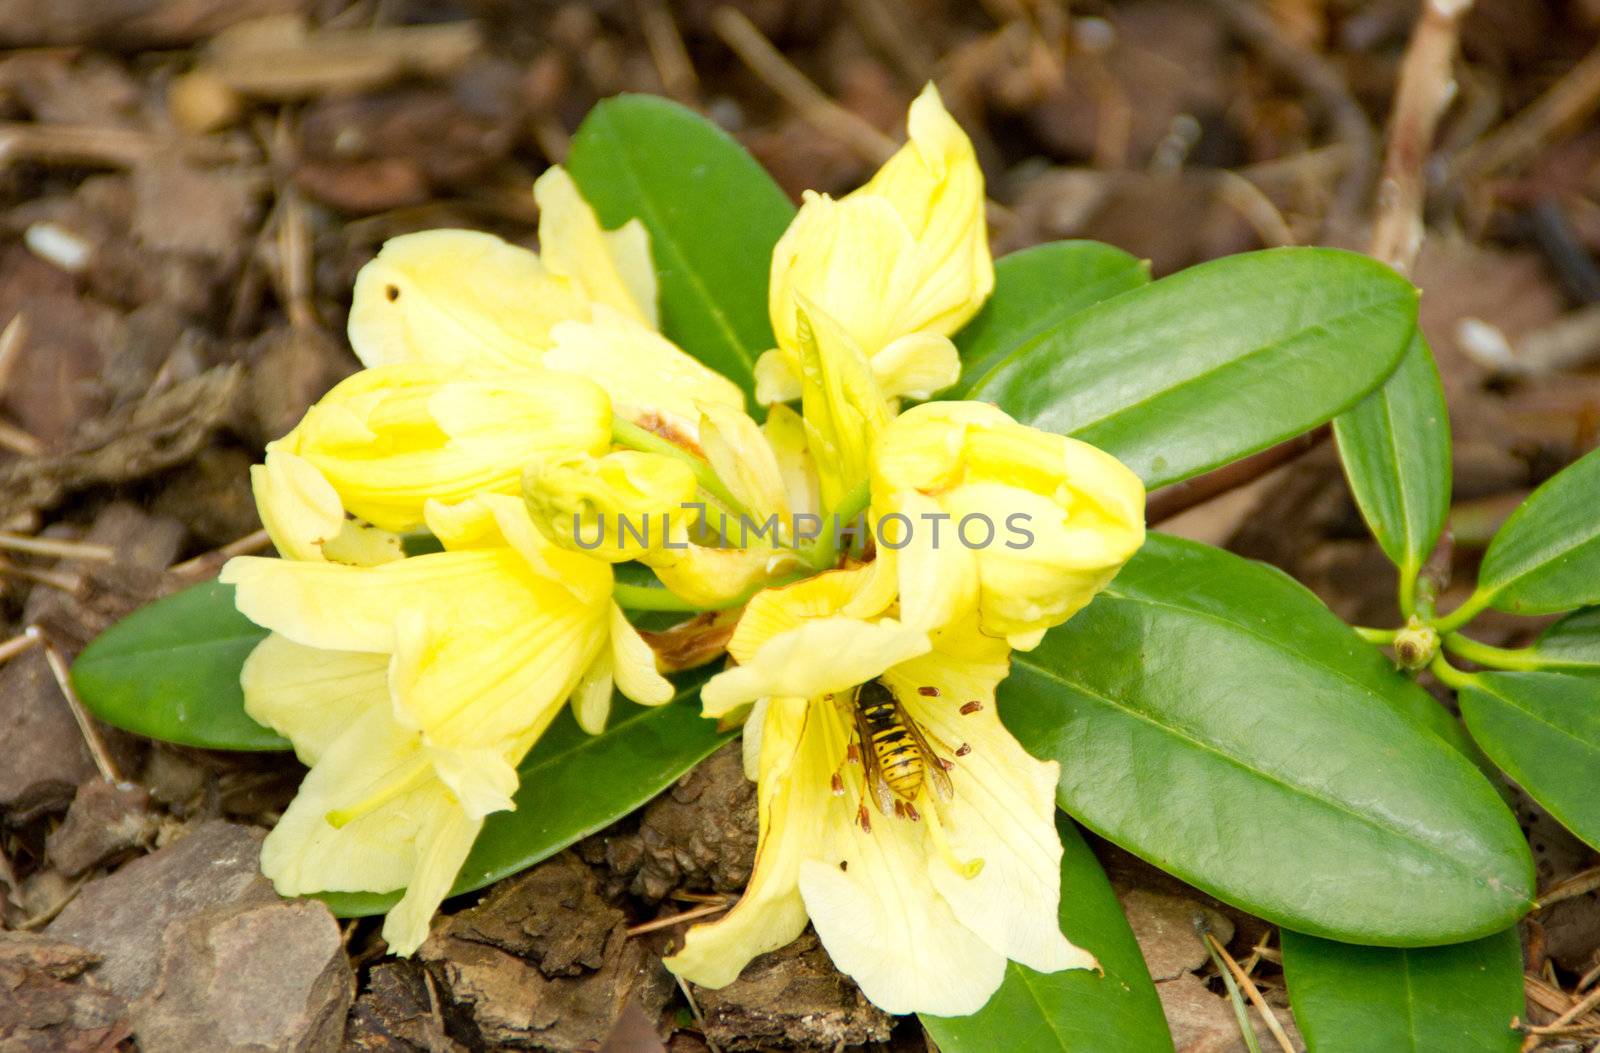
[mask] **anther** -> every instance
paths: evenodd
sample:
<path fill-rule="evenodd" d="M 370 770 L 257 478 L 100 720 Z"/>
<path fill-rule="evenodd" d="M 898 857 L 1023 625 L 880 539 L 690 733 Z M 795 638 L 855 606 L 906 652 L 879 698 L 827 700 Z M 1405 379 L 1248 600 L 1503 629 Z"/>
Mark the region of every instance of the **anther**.
<path fill-rule="evenodd" d="M 959 712 L 962 715 L 969 715 L 980 711 L 983 707 L 982 701 L 973 700 L 965 703 L 960 707 Z"/>
<path fill-rule="evenodd" d="M 909 802 L 905 802 L 905 817 L 912 822 L 920 821 L 921 817 L 914 805 Z"/>
<path fill-rule="evenodd" d="M 962 743 L 955 752 L 956 757 L 963 757 L 971 753 L 972 747 L 967 743 Z"/>
<path fill-rule="evenodd" d="M 869 813 L 864 803 L 858 806 L 858 821 L 863 832 L 871 834 L 871 823 Z"/>
<path fill-rule="evenodd" d="M 860 764 L 861 760 L 860 752 L 856 743 L 852 743 L 847 747 L 846 759 L 847 763 Z"/>
<path fill-rule="evenodd" d="M 838 797 L 844 795 L 845 791 L 844 783 L 840 773 L 836 772 L 831 776 L 831 789 L 832 795 Z"/>
<path fill-rule="evenodd" d="M 940 694 L 938 687 L 931 686 L 922 686 L 917 689 L 920 696 L 927 697 L 938 697 Z"/>

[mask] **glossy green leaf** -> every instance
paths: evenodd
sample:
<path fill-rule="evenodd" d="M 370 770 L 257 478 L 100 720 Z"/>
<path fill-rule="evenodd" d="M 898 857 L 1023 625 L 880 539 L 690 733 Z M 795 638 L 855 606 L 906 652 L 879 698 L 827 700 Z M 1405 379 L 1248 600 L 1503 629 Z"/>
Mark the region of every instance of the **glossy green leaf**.
<path fill-rule="evenodd" d="M 1160 1053 L 1174 1049 L 1165 1018 L 1142 955 L 1116 897 L 1094 855 L 1070 820 L 1058 817 L 1063 846 L 1060 917 L 1062 932 L 1073 942 L 1096 956 L 1105 974 L 1078 969 L 1046 974 L 1009 962 L 1002 985 L 980 1012 L 963 1018 L 920 1017 L 943 1053 L 985 1053 L 998 1049 L 1070 1053 Z"/>
<path fill-rule="evenodd" d="M 1479 592 L 1494 608 L 1522 614 L 1556 613 L 1600 602 L 1600 502 L 1600 449 L 1594 450 L 1538 487 L 1509 518 L 1493 538 L 1483 560 L 1479 576 Z"/>
<path fill-rule="evenodd" d="M 1155 534 L 1105 593 L 1031 652 L 1015 655 L 1012 676 L 1001 685 L 1002 717 L 1029 750 L 1063 765 L 1058 800 L 1068 812 L 1102 835 L 1223 900 L 1286 927 L 1352 942 L 1406 947 L 1460 941 L 1499 931 L 1528 909 L 1533 891 L 1532 857 L 1516 821 L 1487 779 L 1418 706 L 1415 686 L 1373 664 L 1377 657 L 1311 595 L 1282 576 L 1207 546 Z"/>
<path fill-rule="evenodd" d="M 792 203 L 754 159 L 735 140 L 698 114 L 666 99 L 643 95 L 622 95 L 597 104 L 576 132 L 566 164 L 577 184 L 609 228 L 638 217 L 648 230 L 659 282 L 663 332 L 690 353 L 751 392 L 755 359 L 775 343 L 768 318 L 767 288 L 772 249 L 795 213 Z"/>
<path fill-rule="evenodd" d="M 1382 385 L 1333 422 L 1339 453 L 1355 498 L 1363 516 L 1386 555 L 1401 569 L 1407 590 L 1437 541 L 1448 513 L 1451 488 L 1451 451 L 1448 411 L 1438 371 L 1421 331 L 1416 332 L 1396 371 Z"/>
<path fill-rule="evenodd" d="M 1475 674 L 1470 685 L 1460 692 L 1460 705 L 1470 733 L 1491 759 L 1570 831 L 1594 847 L 1600 848 L 1600 709 L 1600 681 L 1547 672 Z"/>
<path fill-rule="evenodd" d="M 596 737 L 582 732 L 565 708 L 519 766 L 520 785 L 514 797 L 516 810 L 490 814 L 454 885 L 452 894 L 474 891 L 535 864 L 621 818 L 652 799 L 735 734 L 718 732 L 716 722 L 699 716 L 698 691 L 704 675 L 687 679 L 672 702 L 658 707 L 640 707 L 617 697 L 607 731 Z M 339 916 L 352 917 L 386 912 L 399 898 L 398 893 L 330 893 L 319 895 Z"/>
<path fill-rule="evenodd" d="M 1573 612 L 1549 627 L 1532 646 L 1531 652 L 1550 668 L 1571 674 L 1600 676 L 1600 606 Z"/>
<path fill-rule="evenodd" d="M 233 587 L 207 581 L 152 603 L 110 627 L 84 649 L 72 666 L 72 683 L 87 708 L 106 723 L 153 738 L 196 747 L 238 750 L 287 750 L 288 742 L 252 720 L 245 714 L 239 676 L 245 657 L 268 634 L 235 610 Z"/>
<path fill-rule="evenodd" d="M 1313 1053 L 1516 1053 L 1523 1037 L 1511 1027 L 1513 1019 L 1525 1015 L 1522 948 L 1515 926 L 1476 941 L 1440 947 L 1402 949 L 1343 944 L 1285 930 L 1281 934 L 1283 965 L 1295 1020 Z"/>
<path fill-rule="evenodd" d="M 955 338 L 963 363 L 963 380 L 957 391 L 983 375 L 990 367 L 1035 337 L 1089 306 L 1149 282 L 1149 264 L 1121 250 L 1095 241 L 1070 240 L 1039 245 L 1008 254 L 995 262 L 995 289 L 981 311 Z"/>
<path fill-rule="evenodd" d="M 1285 248 L 1226 257 L 1185 270 L 1080 311 L 1022 345 L 971 386 L 969 397 L 994 402 L 1026 423 L 1086 440 L 1117 455 L 1153 487 L 1187 478 L 1292 437 L 1348 409 L 1392 372 L 1410 339 L 1416 320 L 1417 291 L 1393 270 L 1365 256 L 1324 248 Z"/>

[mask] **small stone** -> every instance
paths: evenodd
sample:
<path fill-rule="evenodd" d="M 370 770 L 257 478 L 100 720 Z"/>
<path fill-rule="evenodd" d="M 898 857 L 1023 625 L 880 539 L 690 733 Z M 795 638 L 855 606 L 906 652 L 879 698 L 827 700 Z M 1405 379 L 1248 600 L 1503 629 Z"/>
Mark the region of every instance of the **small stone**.
<path fill-rule="evenodd" d="M 1196 927 L 1196 919 L 1202 919 L 1216 939 L 1225 946 L 1234 936 L 1234 924 L 1224 915 L 1191 899 L 1138 889 L 1121 893 L 1119 898 L 1153 979 L 1159 983 L 1199 969 L 1209 961 L 1209 955 L 1202 937 Z"/>
<path fill-rule="evenodd" d="M 866 1000 L 853 983 L 835 969 L 814 932 L 808 929 L 799 939 L 782 948 L 753 959 L 736 981 L 719 990 L 695 988 L 705 1023 L 705 1037 L 718 1048 L 731 1051 L 772 1049 L 827 1050 L 889 1040 L 895 1019 Z"/>
<path fill-rule="evenodd" d="M 227 1053 L 331 1053 L 340 1047 L 344 1017 L 353 996 L 353 981 L 338 925 L 325 905 L 314 901 L 282 901 L 259 871 L 260 831 L 219 821 L 207 821 L 173 843 L 88 884 L 46 930 L 50 936 L 81 945 L 102 959 L 90 975 L 128 1002 L 133 1031 L 143 1053 L 184 1053 L 196 1049 Z"/>
<path fill-rule="evenodd" d="M 669 976 L 644 942 L 627 937 L 625 915 L 599 892 L 599 878 L 573 854 L 567 852 L 497 887 L 477 906 L 452 917 L 422 946 L 419 955 L 434 973 L 452 1005 L 447 1012 L 453 1034 L 473 1047 L 561 1050 L 597 1047 L 612 1031 L 629 1002 L 638 1001 L 650 1016 L 660 1013 L 673 986 Z"/>
<path fill-rule="evenodd" d="M 112 874 L 89 882 L 46 929 L 51 936 L 81 945 L 102 957 L 95 976 L 108 987 L 131 1002 L 148 993 L 157 980 L 163 935 L 174 923 L 218 909 L 246 909 L 280 900 L 259 870 L 261 832 L 220 821 L 208 821 L 195 826 L 188 834 L 152 854 L 130 862 Z"/>
<path fill-rule="evenodd" d="M 149 993 L 132 1006 L 136 1036 L 144 1053 L 189 1053 L 200 1048 L 218 1053 L 332 1053 L 340 1048 L 355 985 L 338 926 L 325 904 L 310 900 L 269 902 L 237 912 L 212 911 L 178 921 L 165 930 L 158 978 Z"/>
<path fill-rule="evenodd" d="M 62 824 L 47 839 L 47 855 L 52 864 L 68 876 L 76 876 L 97 866 L 113 862 L 150 844 L 157 833 L 159 822 L 150 809 L 150 795 L 143 787 L 128 783 L 111 783 L 99 777 L 81 784 Z"/>

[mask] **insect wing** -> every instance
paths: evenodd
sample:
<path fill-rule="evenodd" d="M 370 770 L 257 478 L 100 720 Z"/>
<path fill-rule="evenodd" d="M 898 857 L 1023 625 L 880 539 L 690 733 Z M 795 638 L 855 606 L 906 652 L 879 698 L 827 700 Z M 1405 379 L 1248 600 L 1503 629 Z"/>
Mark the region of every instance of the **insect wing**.
<path fill-rule="evenodd" d="M 942 800 L 950 800 L 953 796 L 953 784 L 945 768 L 945 761 L 934 750 L 918 724 L 901 703 L 896 699 L 895 703 L 900 719 L 922 755 L 925 773 L 932 782 L 936 792 Z"/>
<path fill-rule="evenodd" d="M 896 797 L 884 775 L 870 728 L 867 723 L 863 709 L 858 704 L 854 708 L 854 717 L 864 770 L 865 783 L 879 810 L 884 816 L 893 816 Z"/>

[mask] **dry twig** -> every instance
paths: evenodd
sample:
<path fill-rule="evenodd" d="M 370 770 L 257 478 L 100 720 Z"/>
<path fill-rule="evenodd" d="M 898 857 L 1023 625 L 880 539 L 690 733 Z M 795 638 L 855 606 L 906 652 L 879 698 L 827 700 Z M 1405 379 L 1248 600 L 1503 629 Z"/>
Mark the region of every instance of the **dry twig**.
<path fill-rule="evenodd" d="M 1255 983 L 1214 936 L 1208 930 L 1203 937 L 1214 956 L 1220 960 L 1263 1019 L 1269 1032 L 1285 1053 L 1294 1053 L 1294 1048 L 1272 1010 L 1266 1003 Z"/>
<path fill-rule="evenodd" d="M 107 782 L 121 782 L 121 776 L 105 743 L 72 686 L 68 667 L 64 657 L 37 625 L 30 625 L 25 632 L 38 638 L 53 677 L 77 724 L 81 734 L 99 772 Z"/>
<path fill-rule="evenodd" d="M 1461 181 L 1484 178 L 1525 161 L 1552 136 L 1583 121 L 1600 105 L 1600 46 L 1596 46 L 1559 81 L 1531 104 L 1494 132 L 1459 155 L 1452 166 L 1452 174 Z"/>

